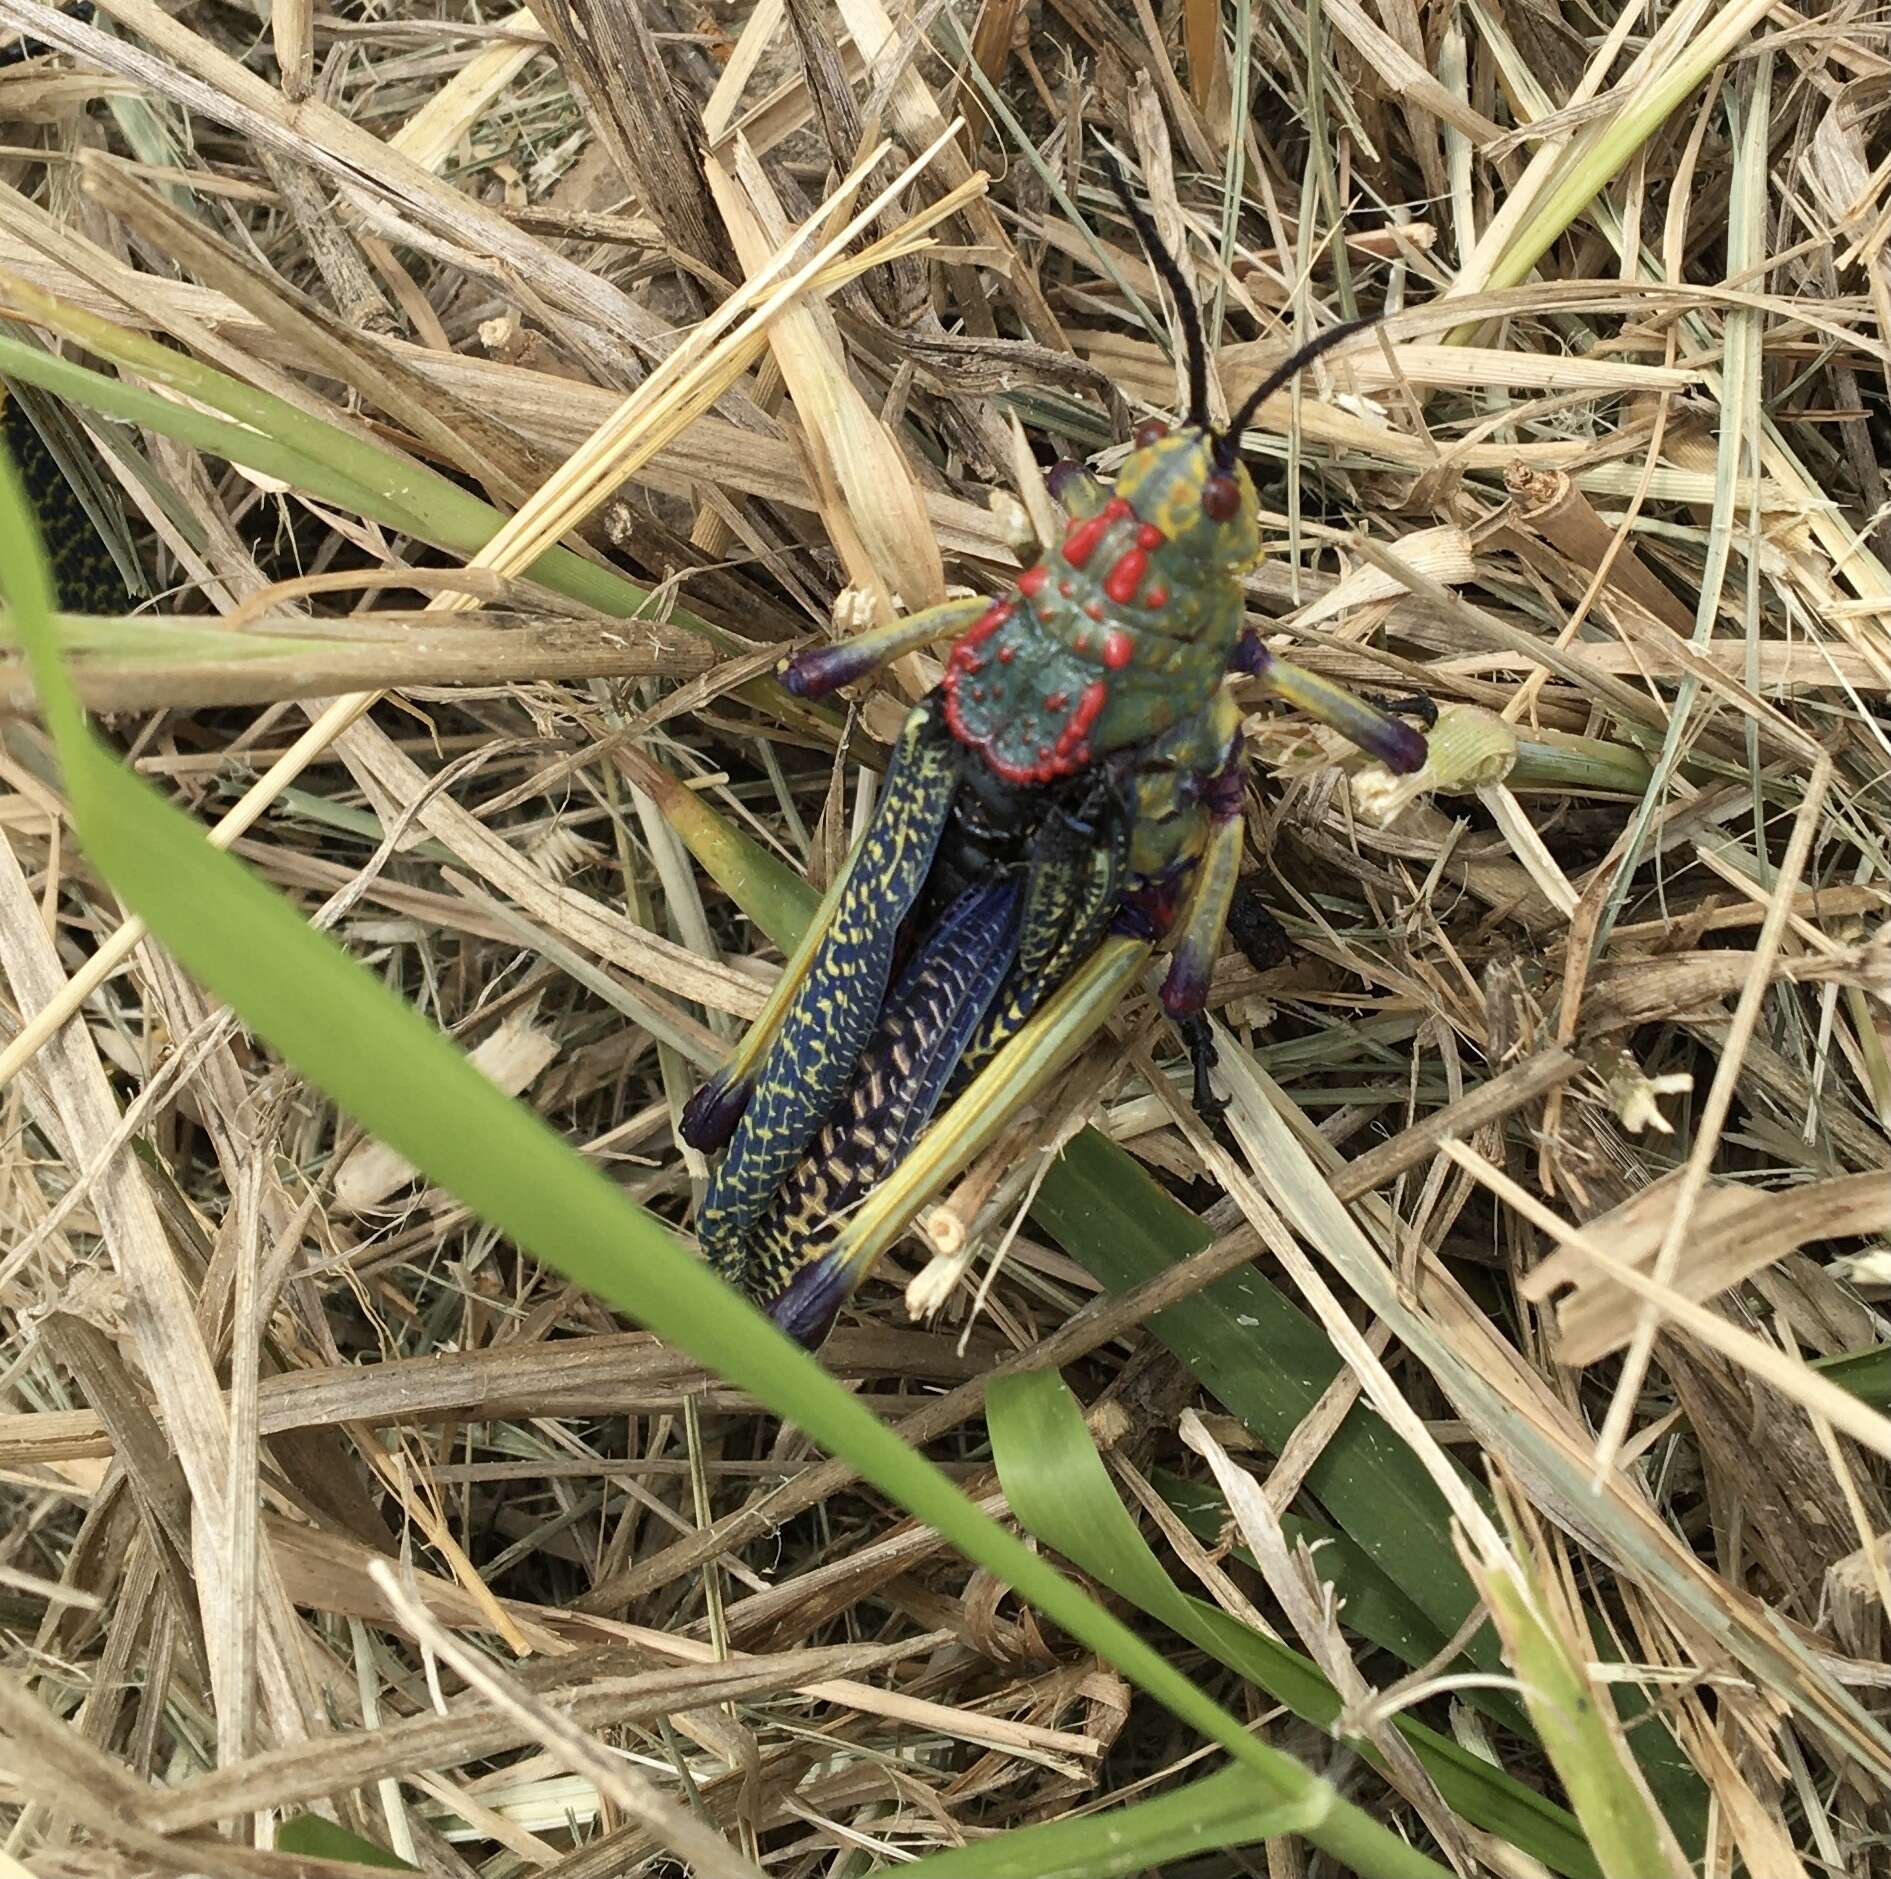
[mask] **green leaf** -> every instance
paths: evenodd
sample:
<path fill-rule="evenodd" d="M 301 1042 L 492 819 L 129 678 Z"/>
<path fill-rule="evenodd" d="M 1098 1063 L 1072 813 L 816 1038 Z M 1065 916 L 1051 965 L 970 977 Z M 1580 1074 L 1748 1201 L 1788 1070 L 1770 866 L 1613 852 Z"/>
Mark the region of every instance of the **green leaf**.
<path fill-rule="evenodd" d="M 1345 1627 L 1414 1668 L 1430 1663 L 1448 1641 L 1407 1596 L 1397 1580 L 1383 1570 L 1343 1532 L 1305 1516 L 1289 1513 L 1280 1517 L 1288 1542 L 1318 1549 L 1319 1574 L 1332 1586 L 1341 1605 Z M 1208 1545 L 1216 1543 L 1227 1528 L 1231 1514 L 1213 1483 L 1191 1480 L 1165 1470 L 1155 1470 L 1150 1481 L 1189 1531 Z M 1525 1738 L 1533 1732 L 1523 1705 L 1506 1691 L 1479 1686 L 1461 1691 L 1461 1699 Z M 1236 1545 L 1232 1555 L 1252 1567 L 1255 1563 L 1245 1547 Z"/>
<path fill-rule="evenodd" d="M 0 374 L 33 383 L 78 406 L 149 428 L 449 551 L 470 556 L 491 539 L 505 520 L 500 511 L 438 472 L 399 457 L 177 351 L 85 315 L 82 336 L 88 345 L 212 410 L 198 409 L 0 334 Z M 636 617 L 655 604 L 650 590 L 564 547 L 554 547 L 531 566 L 529 578 L 616 617 Z M 728 633 L 683 608 L 671 608 L 667 618 L 729 650 L 739 646 Z M 61 328 L 81 319 L 71 310 Z"/>
<path fill-rule="evenodd" d="M 820 897 L 807 882 L 730 823 L 697 794 L 633 746 L 619 753 L 620 762 L 631 779 L 652 798 L 664 818 L 708 874 L 782 952 L 792 954 L 819 905 Z"/>
<path fill-rule="evenodd" d="M 375 1868 L 406 1871 L 419 1870 L 385 1848 L 319 1816 L 304 1813 L 284 1820 L 276 1831 L 276 1851 Z"/>
<path fill-rule="evenodd" d="M 1515 1573 L 1507 1562 L 1492 1561 L 1481 1574 L 1483 1589 L 1542 1739 L 1607 1879 L 1690 1879 L 1692 1865 L 1634 1763 L 1605 1687 L 1589 1676 L 1587 1644 L 1522 1510 L 1505 1503 Z"/>
<path fill-rule="evenodd" d="M 1148 1546 L 1117 1493 L 1085 1427 L 1080 1405 L 1054 1372 L 994 1378 L 988 1394 L 987 1412 L 998 1473 L 1013 1511 L 1025 1528 L 1117 1594 L 1267 1692 L 1305 1720 L 1329 1730 L 1340 1717 L 1340 1698 L 1311 1660 L 1181 1590 Z M 1466 1820 L 1500 1835 L 1571 1879 L 1592 1879 L 1599 1869 L 1576 1822 L 1566 1811 L 1448 1738 L 1407 1716 L 1394 1724 L 1409 1741 L 1446 1802 Z"/>
<path fill-rule="evenodd" d="M 1891 1346 L 1878 1345 L 1815 1360 L 1813 1367 L 1822 1371 L 1833 1381 L 1864 1401 L 1878 1408 L 1891 1408 Z"/>

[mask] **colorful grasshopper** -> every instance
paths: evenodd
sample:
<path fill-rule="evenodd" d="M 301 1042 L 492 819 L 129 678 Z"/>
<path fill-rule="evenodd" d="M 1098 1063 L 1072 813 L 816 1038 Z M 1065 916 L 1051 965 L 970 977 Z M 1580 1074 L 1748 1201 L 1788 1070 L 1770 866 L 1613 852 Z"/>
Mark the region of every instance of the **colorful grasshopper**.
<path fill-rule="evenodd" d="M 1145 421 L 1110 492 L 1072 464 L 1052 472 L 1052 488 L 1072 518 L 1061 545 L 998 600 L 954 601 L 787 663 L 783 683 L 796 696 L 820 697 L 911 651 L 957 633 L 941 683 L 907 717 L 869 827 L 745 1041 L 684 1111 L 684 1139 L 703 1151 L 728 1146 L 698 1209 L 697 1232 L 712 1263 L 801 1341 L 818 1345 L 849 1294 L 914 1217 L 1100 1029 L 1159 942 L 1173 949 L 1161 999 L 1190 1044 L 1198 1105 L 1214 1107 L 1207 1074 L 1214 1057 L 1202 1011 L 1240 860 L 1244 768 L 1239 713 L 1223 681 L 1246 672 L 1401 773 L 1424 764 L 1426 741 L 1413 727 L 1273 655 L 1243 624 L 1242 574 L 1261 557 L 1256 490 L 1238 458 L 1238 437 L 1263 400 L 1357 325 L 1337 328 L 1297 352 L 1216 432 L 1208 425 L 1206 359 L 1198 313 L 1180 270 L 1125 192 L 1124 203 L 1179 304 L 1187 345 L 1191 406 L 1180 429 Z"/>

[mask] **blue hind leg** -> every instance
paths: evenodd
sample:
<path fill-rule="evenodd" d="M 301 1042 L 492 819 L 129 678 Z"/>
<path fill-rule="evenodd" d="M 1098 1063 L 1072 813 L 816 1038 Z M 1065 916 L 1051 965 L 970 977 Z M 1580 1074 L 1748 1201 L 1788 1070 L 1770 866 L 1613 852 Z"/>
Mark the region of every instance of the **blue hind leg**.
<path fill-rule="evenodd" d="M 897 1165 L 927 1125 L 971 1037 L 998 992 L 1016 952 L 1020 891 L 1015 881 L 997 879 L 966 890 L 929 933 L 889 999 L 850 1088 L 749 1240 L 750 1282 L 785 1331 L 807 1343 L 818 1343 L 862 1273 L 836 1267 L 821 1256 L 841 1219 Z"/>
<path fill-rule="evenodd" d="M 849 1084 L 881 1012 L 899 928 L 924 885 L 951 807 L 964 757 L 928 701 L 914 708 L 899 739 L 875 814 L 810 949 L 799 977 L 787 980 L 733 1061 L 692 1102 L 685 1118 L 686 1139 L 701 1147 L 726 1138 L 728 1151 L 709 1180 L 696 1220 L 699 1239 L 715 1267 L 737 1283 L 748 1284 L 746 1238 Z"/>

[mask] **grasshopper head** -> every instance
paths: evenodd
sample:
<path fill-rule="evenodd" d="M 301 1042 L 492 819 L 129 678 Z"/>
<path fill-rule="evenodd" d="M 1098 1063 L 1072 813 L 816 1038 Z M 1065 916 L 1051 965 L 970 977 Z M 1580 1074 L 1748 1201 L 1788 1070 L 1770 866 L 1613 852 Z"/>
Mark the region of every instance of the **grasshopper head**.
<path fill-rule="evenodd" d="M 1135 451 L 1124 461 L 1115 483 L 1115 494 L 1128 502 L 1140 520 L 1158 527 L 1184 558 L 1221 570 L 1241 572 L 1260 558 L 1258 499 L 1252 480 L 1238 458 L 1223 461 L 1223 439 L 1203 425 L 1189 424 L 1172 431 L 1156 419 L 1137 427 Z"/>
<path fill-rule="evenodd" d="M 1208 419 L 1208 353 L 1199 310 L 1192 288 L 1176 258 L 1165 247 L 1149 215 L 1135 202 L 1114 159 L 1105 157 L 1112 184 L 1155 267 L 1171 290 L 1181 324 L 1189 387 L 1188 415 L 1174 430 L 1156 419 L 1137 427 L 1134 451 L 1120 469 L 1114 490 L 1144 522 L 1157 527 L 1187 561 L 1225 571 L 1244 571 L 1260 558 L 1258 499 L 1252 480 L 1240 460 L 1240 437 L 1263 403 L 1331 347 L 1374 323 L 1368 320 L 1346 321 L 1301 346 L 1272 371 L 1233 415 L 1225 430 L 1215 431 Z"/>
<path fill-rule="evenodd" d="M 1241 436 L 1263 403 L 1324 352 L 1372 324 L 1363 320 L 1339 324 L 1293 352 L 1258 386 L 1218 433 L 1197 410 L 1173 432 L 1159 420 L 1149 420 L 1136 429 L 1136 448 L 1120 470 L 1115 489 L 1144 521 L 1154 524 L 1189 557 L 1226 569 L 1243 570 L 1261 558 L 1257 493 L 1239 454 Z M 1197 333 L 1190 322 L 1191 344 Z"/>

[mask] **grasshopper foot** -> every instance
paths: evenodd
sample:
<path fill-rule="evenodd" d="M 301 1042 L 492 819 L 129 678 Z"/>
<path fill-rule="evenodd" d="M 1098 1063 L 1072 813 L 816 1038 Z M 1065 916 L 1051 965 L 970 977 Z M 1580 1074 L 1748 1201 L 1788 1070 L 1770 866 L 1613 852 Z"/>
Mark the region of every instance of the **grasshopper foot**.
<path fill-rule="evenodd" d="M 792 696 L 805 699 L 820 699 L 866 675 L 875 661 L 862 655 L 856 646 L 840 643 L 806 649 L 784 661 L 778 671 L 782 688 Z"/>
<path fill-rule="evenodd" d="M 1427 730 L 1434 728 L 1439 717 L 1439 708 L 1435 699 L 1423 692 L 1390 698 L 1366 694 L 1368 700 L 1390 715 L 1413 718 Z"/>
<path fill-rule="evenodd" d="M 1198 1011 L 1176 1018 L 1177 1028 L 1189 1053 L 1193 1072 L 1192 1105 L 1203 1119 L 1212 1126 L 1218 1124 L 1229 1106 L 1229 1099 L 1215 1094 L 1210 1074 L 1219 1059 L 1206 1016 Z"/>

